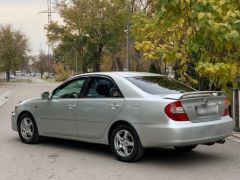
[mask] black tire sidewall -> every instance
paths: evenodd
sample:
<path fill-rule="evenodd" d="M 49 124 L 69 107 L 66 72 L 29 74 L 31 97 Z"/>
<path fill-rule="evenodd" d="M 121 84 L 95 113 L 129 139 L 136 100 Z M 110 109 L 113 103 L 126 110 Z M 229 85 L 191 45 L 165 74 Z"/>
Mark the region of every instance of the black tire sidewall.
<path fill-rule="evenodd" d="M 118 125 L 113 131 L 111 135 L 110 143 L 111 149 L 117 159 L 121 161 L 128 162 L 132 162 L 136 160 L 137 160 L 139 152 L 140 151 L 142 151 L 142 148 L 141 143 L 138 136 L 136 132 L 132 127 L 125 125 Z M 133 138 L 134 142 L 134 146 L 133 151 L 129 156 L 125 157 L 122 156 L 117 153 L 114 144 L 114 139 L 116 135 L 120 130 L 126 130 L 130 132 Z"/>
<path fill-rule="evenodd" d="M 33 144 L 37 142 L 39 137 L 36 123 L 34 119 L 31 114 L 27 113 L 25 113 L 20 116 L 17 126 L 18 124 L 18 133 L 20 138 L 22 142 L 29 144 Z M 24 118 L 28 118 L 32 120 L 30 121 L 32 121 L 34 130 L 33 131 L 33 135 L 30 139 L 26 139 L 22 136 L 20 127 L 21 125 L 21 123 Z"/>

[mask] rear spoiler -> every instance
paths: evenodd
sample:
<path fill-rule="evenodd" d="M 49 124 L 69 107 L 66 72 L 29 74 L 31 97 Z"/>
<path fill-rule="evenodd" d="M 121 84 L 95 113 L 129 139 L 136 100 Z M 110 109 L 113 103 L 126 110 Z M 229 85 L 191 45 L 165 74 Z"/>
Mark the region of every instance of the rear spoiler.
<path fill-rule="evenodd" d="M 222 91 L 196 91 L 198 92 L 193 92 L 185 93 L 178 99 L 185 99 L 199 97 L 206 97 L 213 96 L 222 97 L 226 97 L 226 94 Z"/>
<path fill-rule="evenodd" d="M 196 92 L 191 92 L 180 94 L 171 94 L 164 96 L 163 97 L 163 98 L 170 99 L 177 99 L 179 100 L 188 99 L 202 97 L 208 97 L 212 96 L 219 97 L 226 97 L 226 94 L 222 91 L 194 91 Z"/>

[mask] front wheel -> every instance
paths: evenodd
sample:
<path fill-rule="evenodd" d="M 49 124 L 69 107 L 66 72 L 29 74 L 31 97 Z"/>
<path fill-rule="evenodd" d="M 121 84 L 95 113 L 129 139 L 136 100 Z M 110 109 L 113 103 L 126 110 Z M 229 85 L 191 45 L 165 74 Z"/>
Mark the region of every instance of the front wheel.
<path fill-rule="evenodd" d="M 193 150 L 193 149 L 197 147 L 197 145 L 193 145 L 189 146 L 179 146 L 175 147 L 175 149 L 181 152 L 189 152 Z"/>
<path fill-rule="evenodd" d="M 21 115 L 18 123 L 18 130 L 19 136 L 22 142 L 29 144 L 34 144 L 38 142 L 39 142 L 40 137 L 39 137 L 36 123 L 35 123 L 34 119 L 31 114 L 27 113 L 25 113 Z"/>
<path fill-rule="evenodd" d="M 121 161 L 128 162 L 136 161 L 140 159 L 143 155 L 144 154 L 144 150 L 142 146 L 138 136 L 136 132 L 132 127 L 125 125 L 120 125 L 115 128 L 112 133 L 111 136 L 110 142 L 111 148 L 116 158 Z"/>

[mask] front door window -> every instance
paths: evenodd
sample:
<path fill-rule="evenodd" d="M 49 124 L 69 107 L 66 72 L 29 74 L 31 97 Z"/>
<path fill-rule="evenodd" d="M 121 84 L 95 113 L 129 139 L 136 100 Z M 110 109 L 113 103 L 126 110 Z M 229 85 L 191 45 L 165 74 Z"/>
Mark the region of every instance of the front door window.
<path fill-rule="evenodd" d="M 77 79 L 72 81 L 61 87 L 60 87 L 54 91 L 53 96 L 52 94 L 52 99 L 57 99 L 74 98 L 78 98 L 80 97 L 80 93 L 84 84 L 84 83 L 86 80 L 86 78 L 80 78 L 82 79 Z"/>

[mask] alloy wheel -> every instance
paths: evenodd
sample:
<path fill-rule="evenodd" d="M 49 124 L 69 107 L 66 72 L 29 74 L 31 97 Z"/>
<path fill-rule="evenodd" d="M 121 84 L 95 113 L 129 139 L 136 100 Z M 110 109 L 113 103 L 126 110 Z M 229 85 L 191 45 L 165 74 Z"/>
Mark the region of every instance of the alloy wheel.
<path fill-rule="evenodd" d="M 33 123 L 31 119 L 26 117 L 27 118 L 25 118 L 21 121 L 20 128 L 21 134 L 23 138 L 27 140 L 31 139 L 34 133 L 34 127 Z"/>
<path fill-rule="evenodd" d="M 129 131 L 125 130 L 121 130 L 117 132 L 114 139 L 114 147 L 116 151 L 119 155 L 123 157 L 127 157 L 131 155 L 134 149 L 134 139 L 132 135 Z"/>

